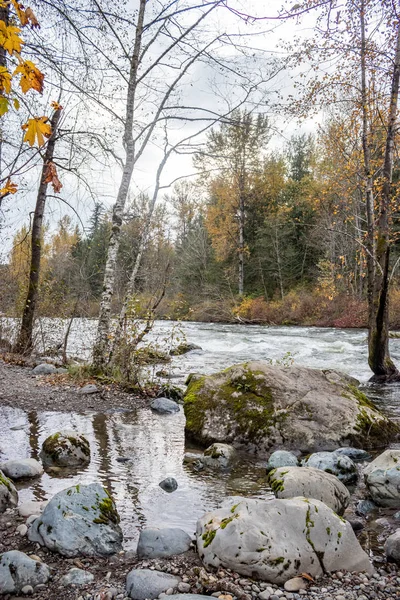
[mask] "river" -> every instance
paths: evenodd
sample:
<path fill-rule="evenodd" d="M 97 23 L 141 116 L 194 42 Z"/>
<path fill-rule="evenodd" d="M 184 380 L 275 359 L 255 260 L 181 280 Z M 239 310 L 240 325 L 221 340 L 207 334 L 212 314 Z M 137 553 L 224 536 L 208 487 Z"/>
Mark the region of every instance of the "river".
<path fill-rule="evenodd" d="M 142 526 L 180 526 L 189 533 L 194 533 L 196 520 L 205 510 L 213 508 L 227 495 L 269 496 L 270 492 L 266 483 L 264 463 L 244 456 L 234 471 L 225 474 L 195 471 L 192 464 L 184 461 L 185 452 L 196 453 L 198 449 L 185 447 L 183 412 L 169 416 L 159 416 L 146 409 L 134 411 L 111 411 L 105 414 L 89 411 L 81 414 L 33 411 L 28 413 L 9 407 L 0 407 L 0 459 L 37 457 L 42 443 L 47 436 L 61 429 L 71 429 L 86 434 L 93 450 L 89 467 L 74 472 L 46 473 L 40 478 L 18 487 L 21 501 L 32 499 L 40 500 L 49 498 L 58 491 L 73 484 L 99 481 L 112 492 L 121 516 L 126 548 L 133 548 Z M 400 387 L 395 385 L 379 388 L 367 385 L 370 374 L 367 363 L 367 331 L 298 327 L 273 327 L 200 323 L 157 322 L 150 338 L 167 350 L 177 344 L 183 337 L 203 348 L 173 359 L 167 367 L 173 383 L 181 384 L 190 372 L 212 373 L 236 363 L 260 359 L 289 362 L 310 367 L 339 369 L 359 379 L 367 391 L 387 414 L 395 418 L 400 418 Z M 74 322 L 69 339 L 68 354 L 88 358 L 95 331 L 95 321 L 79 319 Z M 40 336 L 45 347 L 61 341 L 65 324 L 59 320 L 43 320 Z M 177 492 L 168 495 L 157 484 L 167 476 L 175 476 L 179 485 Z M 400 362 L 400 338 L 391 341 L 392 357 Z M 118 462 L 120 457 L 129 458 L 127 462 Z"/>

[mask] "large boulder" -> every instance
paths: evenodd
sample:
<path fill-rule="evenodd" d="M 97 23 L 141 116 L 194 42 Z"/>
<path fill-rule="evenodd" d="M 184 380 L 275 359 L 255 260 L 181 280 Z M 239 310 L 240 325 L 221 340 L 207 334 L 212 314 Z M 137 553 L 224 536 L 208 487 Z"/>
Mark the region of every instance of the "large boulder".
<path fill-rule="evenodd" d="M 373 500 L 377 505 L 387 507 L 400 508 L 400 450 L 396 449 L 389 449 L 381 454 L 364 469 L 364 476 L 366 485 Z"/>
<path fill-rule="evenodd" d="M 303 572 L 315 577 L 327 572 L 345 569 L 349 571 L 366 571 L 370 573 L 374 570 L 367 555 L 362 549 L 350 525 L 322 502 L 315 500 L 298 497 L 293 499 L 275 499 L 271 500 L 245 499 L 230 508 L 225 507 L 206 514 L 197 522 L 197 543 L 199 555 L 207 567 L 219 567 L 228 568 L 242 575 L 261 579 L 278 585 Z"/>
<path fill-rule="evenodd" d="M 87 465 L 90 461 L 90 445 L 88 441 L 82 434 L 71 431 L 60 431 L 46 438 L 43 443 L 40 456 L 44 464 L 48 466 L 53 465 L 64 467 L 73 467 Z"/>
<path fill-rule="evenodd" d="M 189 550 L 191 543 L 191 538 L 186 532 L 179 528 L 165 528 L 161 529 L 155 528 L 146 528 L 141 531 L 138 543 L 137 552 L 139 558 L 151 558 L 168 557 L 184 553 Z"/>
<path fill-rule="evenodd" d="M 338 454 L 335 452 L 318 452 L 311 455 L 302 461 L 302 465 L 306 467 L 312 467 L 333 474 L 345 484 L 351 484 L 356 482 L 358 477 L 358 472 L 355 464 L 347 455 Z"/>
<path fill-rule="evenodd" d="M 282 499 L 294 498 L 300 496 L 308 498 L 312 498 L 323 502 L 339 515 L 342 515 L 349 504 L 350 498 L 350 493 L 344 484 L 335 476 L 320 470 L 312 468 L 290 467 L 283 467 L 270 472 L 268 478 L 269 483 L 276 497 Z"/>
<path fill-rule="evenodd" d="M 18 493 L 15 487 L 11 481 L 6 477 L 2 471 L 0 471 L 0 513 L 4 513 L 7 508 L 12 508 L 18 505 Z"/>
<path fill-rule="evenodd" d="M 266 467 L 267 473 L 274 469 L 277 469 L 281 467 L 292 466 L 298 466 L 298 458 L 291 452 L 283 450 L 279 450 L 272 453 L 269 458 Z"/>
<path fill-rule="evenodd" d="M 253 361 L 231 367 L 223 371 L 209 376 L 191 375 L 188 380 L 188 385 L 184 399 L 184 409 L 186 417 L 186 432 L 193 439 L 205 445 L 215 442 L 242 444 L 264 456 L 276 449 L 294 450 L 306 454 L 314 451 L 331 450 L 347 445 L 382 446 L 400 429 L 397 425 L 389 421 L 357 387 L 357 380 L 333 370 L 320 370 L 301 367 L 272 366 L 265 361 Z"/>
<path fill-rule="evenodd" d="M 128 572 L 126 586 L 128 596 L 134 600 L 153 600 L 159 597 L 160 594 L 167 591 L 167 590 L 176 588 L 180 581 L 180 578 L 170 574 L 154 570 L 146 569 L 134 569 Z"/>
<path fill-rule="evenodd" d="M 119 525 L 119 517 L 113 500 L 105 489 L 98 482 L 88 485 L 77 485 L 61 491 L 54 496 L 46 506 L 43 512 L 33 523 L 28 531 L 28 539 L 68 557 L 85 556 L 107 556 L 122 550 L 122 532 Z"/>
<path fill-rule="evenodd" d="M 6 476 L 14 480 L 36 477 L 42 475 L 44 471 L 42 464 L 35 459 L 31 458 L 21 459 L 9 460 L 1 464 L 0 463 L 0 468 Z"/>
<path fill-rule="evenodd" d="M 50 578 L 50 570 L 45 564 L 29 558 L 25 553 L 14 550 L 2 554 L 0 558 L 0 594 L 19 594 L 25 586 L 29 585 L 33 587 L 41 584 L 45 584 Z"/>

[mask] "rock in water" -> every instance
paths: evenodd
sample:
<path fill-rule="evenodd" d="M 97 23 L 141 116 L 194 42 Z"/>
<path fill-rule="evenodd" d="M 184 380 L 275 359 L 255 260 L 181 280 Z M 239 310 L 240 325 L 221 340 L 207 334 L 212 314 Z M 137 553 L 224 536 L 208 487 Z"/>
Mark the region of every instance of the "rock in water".
<path fill-rule="evenodd" d="M 186 417 L 186 432 L 193 439 L 205 445 L 213 442 L 230 443 L 245 445 L 263 455 L 268 455 L 275 449 L 295 450 L 305 454 L 321 450 L 331 450 L 357 442 L 357 445 L 382 445 L 399 431 L 399 427 L 381 414 L 367 397 L 357 389 L 357 380 L 333 370 L 320 370 L 295 367 L 272 366 L 265 361 L 253 361 L 240 365 L 236 365 L 221 372 L 208 376 L 193 375 L 189 377 L 187 390 L 184 399 L 184 409 Z"/>
<path fill-rule="evenodd" d="M 184 531 L 178 528 L 166 528 L 162 529 L 154 528 L 146 528 L 141 531 L 138 543 L 137 552 L 139 559 L 146 558 L 168 557 L 184 553 L 189 550 L 191 542 L 190 536 Z"/>
<path fill-rule="evenodd" d="M 10 460 L 0 464 L 0 468 L 4 473 L 8 477 L 14 480 L 36 477 L 42 475 L 44 471 L 41 463 L 36 460 L 31 458 L 26 459 Z"/>
<path fill-rule="evenodd" d="M 299 497 L 294 499 L 265 501 L 254 499 L 245 499 L 230 508 L 225 507 L 206 514 L 197 523 L 197 543 L 199 555 L 207 567 L 219 567 L 228 568 L 242 575 L 257 578 L 277 584 L 281 584 L 302 572 L 315 576 L 328 572 L 343 569 L 350 571 L 366 571 L 370 573 L 374 570 L 367 555 L 362 549 L 350 525 L 322 502 Z"/>
<path fill-rule="evenodd" d="M 87 439 L 81 434 L 71 431 L 60 431 L 50 436 L 44 441 L 40 455 L 44 464 L 48 466 L 54 465 L 62 467 L 82 466 L 90 463 L 90 445 Z"/>
<path fill-rule="evenodd" d="M 364 478 L 370 494 L 374 502 L 380 506 L 398 508 L 400 507 L 400 450 L 390 449 L 381 454 L 364 469 Z"/>
<path fill-rule="evenodd" d="M 237 453 L 235 449 L 231 446 L 227 444 L 218 443 L 214 443 L 204 451 L 204 455 L 201 460 L 205 466 L 217 469 L 226 469 L 233 465 L 237 458 Z"/>
<path fill-rule="evenodd" d="M 329 507 L 338 514 L 342 515 L 349 504 L 350 498 L 350 494 L 346 486 L 335 476 L 315 468 L 289 467 L 282 467 L 270 472 L 268 479 L 272 489 L 276 497 L 282 499 L 294 498 L 298 496 L 315 499 L 325 503 Z"/>
<path fill-rule="evenodd" d="M 152 410 L 160 414 L 171 414 L 179 412 L 179 408 L 178 404 L 174 401 L 167 398 L 157 398 L 151 402 L 150 406 Z"/>
<path fill-rule="evenodd" d="M 178 488 L 178 484 L 175 478 L 171 477 L 168 477 L 159 483 L 159 485 L 165 492 L 170 493 L 174 492 Z"/>
<path fill-rule="evenodd" d="M 176 588 L 180 581 L 180 578 L 167 573 L 146 569 L 134 569 L 128 573 L 126 586 L 129 597 L 135 600 L 153 600 L 158 597 L 161 593 L 168 591 L 166 590 Z"/>
<path fill-rule="evenodd" d="M 113 500 L 100 484 L 94 483 L 89 485 L 77 485 L 61 491 L 51 499 L 40 516 L 33 523 L 28 531 L 28 539 L 68 557 L 83 556 L 106 556 L 119 552 L 122 548 L 122 532 L 119 525 L 119 517 Z"/>
<path fill-rule="evenodd" d="M 298 466 L 298 460 L 296 456 L 292 453 L 288 451 L 282 450 L 278 450 L 280 451 L 273 452 L 269 458 L 267 464 L 266 468 L 267 472 L 282 467 L 291 466 L 295 467 Z"/>
<path fill-rule="evenodd" d="M 193 343 L 183 343 L 170 350 L 169 354 L 172 356 L 177 356 L 182 355 L 195 350 L 201 350 L 203 349 L 199 346 Z"/>
<path fill-rule="evenodd" d="M 4 513 L 7 508 L 12 508 L 18 505 L 18 493 L 13 483 L 6 477 L 2 471 L 0 471 L 0 513 Z"/>
<path fill-rule="evenodd" d="M 317 452 L 302 461 L 302 465 L 306 467 L 312 467 L 333 474 L 341 481 L 346 484 L 356 483 L 358 477 L 358 473 L 356 465 L 348 456 L 336 454 L 336 452 Z"/>
<path fill-rule="evenodd" d="M 48 567 L 43 563 L 31 559 L 25 553 L 14 550 L 4 553 L 0 558 L 0 594 L 16 593 L 20 593 L 25 586 L 35 586 L 46 583 L 50 577 L 50 572 Z"/>

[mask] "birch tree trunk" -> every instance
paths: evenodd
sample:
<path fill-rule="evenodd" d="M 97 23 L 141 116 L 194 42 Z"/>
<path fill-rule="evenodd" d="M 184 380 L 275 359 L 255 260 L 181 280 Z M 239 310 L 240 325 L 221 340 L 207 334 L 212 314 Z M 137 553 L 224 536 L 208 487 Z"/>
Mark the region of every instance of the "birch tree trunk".
<path fill-rule="evenodd" d="M 47 195 L 47 190 L 48 184 L 46 180 L 48 172 L 48 165 L 53 161 L 57 132 L 62 109 L 59 108 L 55 110 L 51 120 L 51 125 L 52 133 L 47 145 L 43 161 L 43 165 L 35 209 L 33 217 L 31 240 L 31 254 L 28 289 L 27 296 L 24 307 L 20 331 L 14 347 L 14 352 L 22 354 L 30 354 L 33 346 L 33 327 L 38 297 L 43 237 L 42 227 Z"/>
<path fill-rule="evenodd" d="M 119 247 L 123 214 L 129 190 L 135 162 L 135 144 L 133 136 L 133 128 L 139 63 L 142 41 L 144 20 L 146 4 L 146 0 L 140 0 L 138 19 L 135 35 L 135 40 L 130 69 L 126 107 L 126 116 L 123 140 L 126 154 L 122 177 L 112 216 L 112 225 L 108 248 L 100 310 L 95 343 L 93 350 L 93 365 L 99 370 L 103 369 L 108 360 L 111 309 L 111 305 L 115 281 L 116 261 Z"/>

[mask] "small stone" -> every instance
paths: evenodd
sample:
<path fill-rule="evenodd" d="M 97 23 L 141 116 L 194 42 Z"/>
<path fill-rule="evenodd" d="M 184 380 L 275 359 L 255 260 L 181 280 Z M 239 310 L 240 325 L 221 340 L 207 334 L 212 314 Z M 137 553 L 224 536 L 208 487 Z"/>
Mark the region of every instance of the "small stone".
<path fill-rule="evenodd" d="M 174 589 L 172 588 L 168 588 L 165 593 L 166 593 L 167 596 L 172 595 L 173 595 L 174 591 Z"/>
<path fill-rule="evenodd" d="M 264 590 L 264 591 L 260 593 L 258 597 L 259 597 L 260 600 L 270 600 L 271 594 L 268 590 Z"/>
<path fill-rule="evenodd" d="M 84 395 L 88 395 L 98 393 L 100 391 L 96 385 L 92 384 L 88 384 L 79 389 L 78 393 Z"/>
<path fill-rule="evenodd" d="M 297 592 L 303 589 L 303 590 L 307 589 L 307 584 L 302 577 L 294 577 L 285 582 L 284 587 L 285 590 L 289 592 Z"/>
<path fill-rule="evenodd" d="M 28 528 L 25 524 L 22 524 L 17 527 L 16 532 L 20 534 L 21 536 L 25 536 L 27 534 Z"/>
<path fill-rule="evenodd" d="M 181 582 L 180 582 L 177 587 L 178 591 L 182 593 L 187 593 L 190 591 L 191 587 L 189 583 Z"/>
<path fill-rule="evenodd" d="M 159 485 L 164 491 L 170 493 L 174 492 L 178 488 L 178 484 L 175 478 L 171 477 L 167 477 L 167 478 L 160 482 Z"/>
<path fill-rule="evenodd" d="M 32 586 L 30 585 L 26 585 L 21 589 L 21 593 L 25 595 L 32 595 L 34 591 Z"/>

